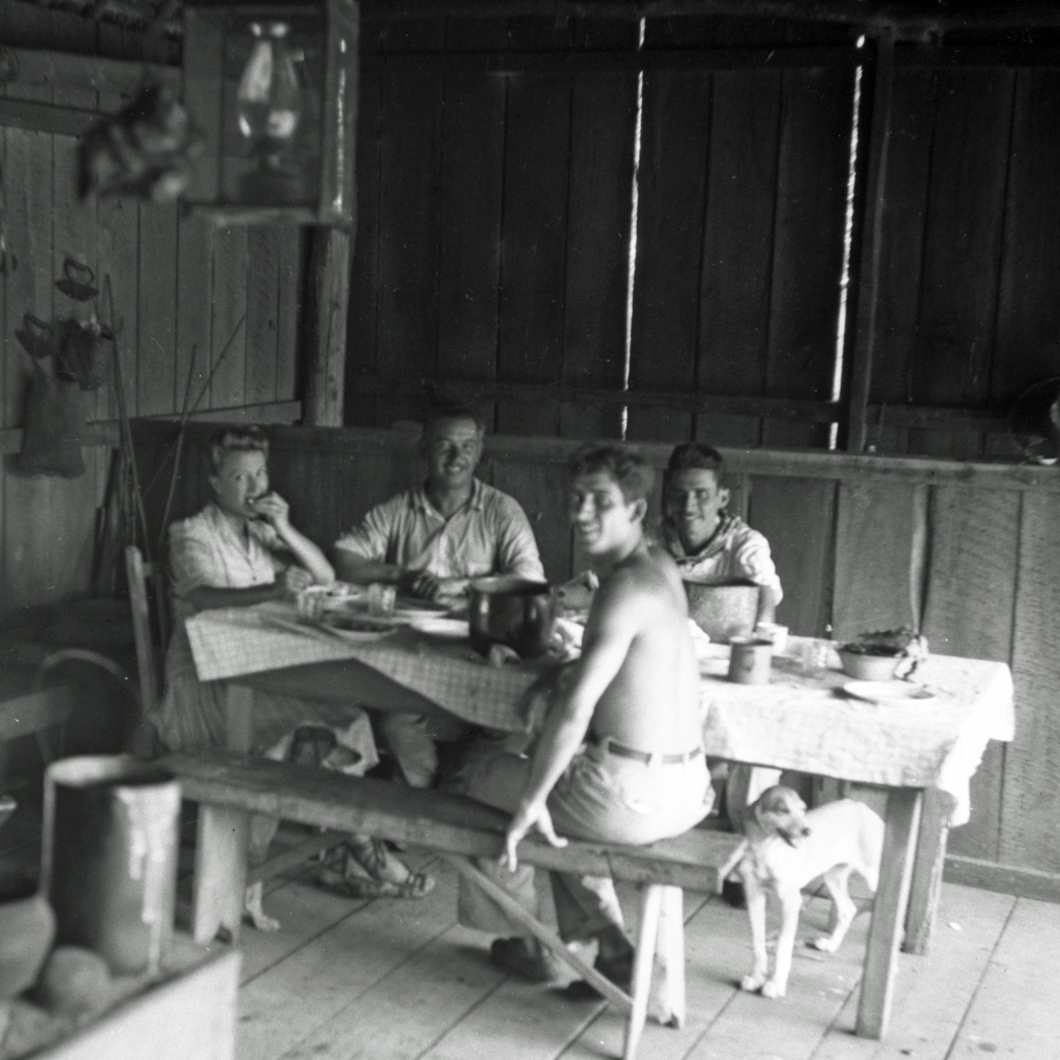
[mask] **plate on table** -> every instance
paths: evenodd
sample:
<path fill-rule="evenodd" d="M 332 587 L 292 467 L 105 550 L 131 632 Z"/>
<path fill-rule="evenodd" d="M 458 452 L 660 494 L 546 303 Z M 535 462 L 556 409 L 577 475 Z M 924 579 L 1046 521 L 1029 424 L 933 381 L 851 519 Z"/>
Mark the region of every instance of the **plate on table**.
<path fill-rule="evenodd" d="M 403 624 L 391 619 L 343 613 L 341 614 L 328 614 L 318 625 L 328 632 L 352 643 L 371 643 L 393 634 Z"/>
<path fill-rule="evenodd" d="M 934 701 L 937 697 L 923 685 L 901 680 L 877 681 L 866 681 L 856 680 L 845 683 L 842 687 L 847 694 L 861 700 L 879 705 L 888 705 L 902 703 L 922 704 Z"/>
<path fill-rule="evenodd" d="M 470 636 L 469 621 L 445 617 L 431 616 L 414 619 L 410 622 L 411 628 L 423 634 L 444 639 L 466 639 Z"/>

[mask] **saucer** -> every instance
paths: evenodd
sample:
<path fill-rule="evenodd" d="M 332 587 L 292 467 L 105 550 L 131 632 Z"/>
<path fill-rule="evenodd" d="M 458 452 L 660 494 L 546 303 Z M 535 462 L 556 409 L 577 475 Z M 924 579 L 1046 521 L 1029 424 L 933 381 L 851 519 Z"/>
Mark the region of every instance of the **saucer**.
<path fill-rule="evenodd" d="M 861 700 L 879 705 L 885 705 L 901 703 L 927 703 L 935 700 L 936 696 L 923 685 L 901 680 L 875 681 L 866 681 L 856 680 L 845 683 L 842 687 L 847 694 Z"/>

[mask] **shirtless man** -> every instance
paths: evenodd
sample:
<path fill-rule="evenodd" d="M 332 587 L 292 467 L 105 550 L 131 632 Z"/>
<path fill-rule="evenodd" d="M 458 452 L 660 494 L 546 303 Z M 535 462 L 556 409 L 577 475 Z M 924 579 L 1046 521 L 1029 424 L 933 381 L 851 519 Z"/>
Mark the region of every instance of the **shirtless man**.
<path fill-rule="evenodd" d="M 537 830 L 553 845 L 564 845 L 561 835 L 639 845 L 685 832 L 708 813 L 713 797 L 700 741 L 698 670 L 689 634 L 686 600 L 675 565 L 665 554 L 649 551 L 642 530 L 654 471 L 639 455 L 619 444 L 583 447 L 573 456 L 570 515 L 578 540 L 600 579 L 586 627 L 581 658 L 567 670 L 531 758 L 495 753 L 470 766 L 465 791 L 484 802 L 513 811 L 501 864 L 482 868 L 536 916 L 532 868 L 518 863 L 517 846 L 527 833 Z M 551 874 L 560 934 L 565 941 L 598 941 L 597 970 L 628 988 L 634 950 L 625 934 L 620 910 L 610 879 Z M 554 977 L 557 960 L 534 938 L 516 937 L 495 940 L 490 959 L 501 968 L 541 982 Z M 480 891 L 468 889 L 461 896 L 461 921 L 491 932 L 510 930 L 510 920 Z M 568 995 L 578 999 L 595 993 L 581 981 L 568 987 Z"/>

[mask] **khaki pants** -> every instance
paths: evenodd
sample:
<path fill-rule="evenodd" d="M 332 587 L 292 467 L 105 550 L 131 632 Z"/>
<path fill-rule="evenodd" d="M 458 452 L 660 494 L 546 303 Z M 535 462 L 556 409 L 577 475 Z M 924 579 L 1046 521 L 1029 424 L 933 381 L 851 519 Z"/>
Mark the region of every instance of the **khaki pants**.
<path fill-rule="evenodd" d="M 650 765 L 609 754 L 605 744 L 590 745 L 576 755 L 551 792 L 547 804 L 557 833 L 575 838 L 639 845 L 682 834 L 707 815 L 714 799 L 703 754 L 683 764 Z M 611 879 L 550 873 L 560 935 L 566 941 L 585 940 L 611 925 L 622 926 L 622 916 Z M 467 794 L 499 809 L 514 811 L 524 791 L 530 767 L 530 759 L 501 751 L 471 758 L 462 788 Z M 459 917 L 462 924 L 496 934 L 510 935 L 524 933 L 490 898 L 460 879 Z M 522 863 L 514 874 L 492 861 L 480 860 L 479 867 L 535 917 L 539 915 L 533 867 Z"/>

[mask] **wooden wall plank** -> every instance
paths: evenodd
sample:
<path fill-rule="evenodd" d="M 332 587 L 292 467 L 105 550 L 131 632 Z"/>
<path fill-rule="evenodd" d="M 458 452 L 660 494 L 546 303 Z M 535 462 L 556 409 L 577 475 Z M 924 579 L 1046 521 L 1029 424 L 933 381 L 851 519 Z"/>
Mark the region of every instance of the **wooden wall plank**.
<path fill-rule="evenodd" d="M 777 621 L 787 625 L 793 634 L 808 636 L 825 636 L 830 617 L 832 572 L 835 544 L 834 540 L 836 485 L 828 481 L 752 476 L 748 502 L 748 522 L 767 537 L 785 596 L 777 611 Z"/>
<path fill-rule="evenodd" d="M 247 404 L 257 404 L 276 400 L 277 359 L 278 353 L 279 267 L 279 244 L 276 226 L 263 224 L 249 227 L 247 231 L 246 324 L 246 371 L 243 401 Z"/>
<path fill-rule="evenodd" d="M 135 201 L 125 197 L 113 196 L 97 200 L 95 237 L 98 286 L 102 292 L 105 277 L 109 276 L 115 323 L 121 322 L 117 348 L 126 399 L 135 407 L 136 361 L 138 347 L 139 249 L 139 210 Z M 117 418 L 119 411 L 112 364 L 108 369 L 108 378 L 96 408 L 97 418 Z M 110 113 L 120 108 L 116 93 L 100 93 L 100 107 Z M 104 316 L 110 310 L 101 293 L 100 306 Z"/>
<path fill-rule="evenodd" d="M 939 70 L 936 119 L 917 333 L 916 361 L 913 373 L 913 398 L 917 403 L 976 407 L 988 396 L 990 360 L 993 352 L 1007 167 L 1015 73 L 1009 70 Z M 914 430 L 909 433 L 912 451 L 967 457 L 981 452 L 981 439 L 974 434 Z"/>
<path fill-rule="evenodd" d="M 716 72 L 715 76 L 709 164 L 706 194 L 707 208 L 700 293 L 699 388 L 713 394 L 765 394 L 771 268 L 776 194 L 781 75 L 777 72 Z M 761 422 L 751 417 L 720 417 L 701 414 L 696 417 L 695 436 L 721 445 L 754 445 L 760 442 Z"/>
<path fill-rule="evenodd" d="M 999 491 L 984 495 L 958 487 L 942 487 L 932 490 L 929 509 L 930 554 L 923 628 L 930 650 L 945 654 L 1010 662 L 1019 531 L 1020 497 L 1014 493 Z M 1004 755 L 1003 745 L 991 744 L 971 782 L 972 820 L 951 833 L 949 847 L 952 853 L 998 860 Z"/>
<path fill-rule="evenodd" d="M 247 229 L 234 227 L 215 230 L 213 236 L 213 275 L 211 337 L 211 370 L 216 369 L 210 389 L 210 408 L 224 408 L 244 404 L 247 348 L 247 334 L 245 325 L 236 329 L 246 309 Z M 234 334 L 230 347 L 224 352 L 227 344 Z M 217 364 L 224 351 L 223 363 Z"/>
<path fill-rule="evenodd" d="M 1016 691 L 1017 721 L 1015 741 L 1006 748 L 1002 803 L 1000 860 L 1053 872 L 1060 871 L 1060 712 L 1056 710 L 1060 675 L 1060 654 L 1056 651 L 1055 632 L 1060 626 L 1060 594 L 1056 589 L 1054 572 L 1060 569 L 1060 497 L 1030 494 L 1023 498 L 1012 663 Z"/>
<path fill-rule="evenodd" d="M 209 392 L 203 392 L 212 366 L 212 338 L 211 334 L 213 275 L 213 227 L 206 216 L 187 215 L 180 218 L 178 233 L 177 294 L 177 328 L 174 411 L 183 411 L 186 394 L 189 408 L 193 407 L 202 394 L 201 408 L 209 408 Z"/>
<path fill-rule="evenodd" d="M 848 70 L 811 69 L 783 72 L 776 225 L 772 271 L 767 391 L 771 396 L 827 398 L 831 392 L 836 339 L 853 99 L 852 73 Z M 827 445 L 828 427 L 770 421 L 764 425 L 763 444 L 783 447 Z"/>
<path fill-rule="evenodd" d="M 348 311 L 345 418 L 347 423 L 362 426 L 377 426 L 375 395 L 359 394 L 356 388 L 358 377 L 378 372 L 377 349 L 378 261 L 380 232 L 380 173 L 382 68 L 362 62 L 361 69 L 357 139 L 357 174 L 356 179 L 357 223 L 351 267 L 351 286 Z M 362 24 L 362 42 L 367 28 Z"/>
<path fill-rule="evenodd" d="M 1053 175 L 1060 169 L 1060 128 L 1054 117 L 1060 110 L 1060 70 L 1036 69 L 1017 72 L 1013 117 L 1013 131 L 1005 209 L 1005 223 L 995 347 L 990 380 L 991 405 L 1006 407 L 1025 387 L 1042 378 L 1060 375 L 1060 302 L 1054 294 L 1060 285 L 1060 242 L 1051 236 L 1060 229 L 1060 190 Z"/>
<path fill-rule="evenodd" d="M 630 74 L 605 75 L 575 75 L 572 79 L 571 144 L 562 379 L 566 385 L 623 386 L 634 138 L 636 122 L 637 75 Z M 565 405 L 561 408 L 560 433 L 568 437 L 620 437 L 621 428 L 620 409 Z"/>
<path fill-rule="evenodd" d="M 140 208 L 139 296 L 138 300 L 136 414 L 149 415 L 173 411 L 176 405 L 176 318 L 177 296 L 177 206 L 143 204 Z"/>
<path fill-rule="evenodd" d="M 377 324 L 377 362 L 379 374 L 393 378 L 433 376 L 436 363 L 438 332 L 439 207 L 438 164 L 440 145 L 442 101 L 442 74 L 428 71 L 403 71 L 384 75 L 380 153 L 380 180 Z M 407 398 L 377 398 L 377 422 L 381 427 L 399 419 L 418 419 L 422 404 Z"/>
<path fill-rule="evenodd" d="M 921 616 L 927 493 L 922 486 L 867 481 L 843 483 L 839 486 L 836 540 L 836 558 L 832 626 L 834 637 L 839 641 L 852 639 L 862 632 L 908 626 L 919 629 Z"/>
<path fill-rule="evenodd" d="M 572 541 L 568 517 L 567 477 L 563 468 L 548 464 L 519 464 L 510 462 L 498 463 L 494 466 L 493 485 L 517 499 L 524 509 L 533 530 L 547 578 L 555 584 L 567 580 L 572 576 Z"/>
<path fill-rule="evenodd" d="M 703 248 L 704 189 L 711 120 L 711 79 L 709 74 L 661 71 L 645 73 L 644 82 L 640 193 L 630 366 L 630 388 L 694 391 L 697 359 L 699 281 Z M 630 408 L 627 436 L 645 440 L 685 441 L 692 436 L 692 414 Z"/>
<path fill-rule="evenodd" d="M 555 382 L 559 373 L 563 351 L 570 138 L 570 78 L 567 74 L 530 73 L 512 79 L 508 90 L 497 373 L 502 381 L 532 383 Z M 559 425 L 558 402 L 498 402 L 496 429 L 506 434 L 557 434 Z"/>
<path fill-rule="evenodd" d="M 498 333 L 498 295 L 504 155 L 505 80 L 490 75 L 455 72 L 446 74 L 440 197 L 441 216 L 437 371 L 441 379 L 493 379 L 496 373 Z M 492 425 L 493 408 L 483 409 Z"/>
<path fill-rule="evenodd" d="M 293 223 L 277 225 L 279 286 L 278 291 L 276 389 L 277 400 L 294 400 L 298 393 L 297 366 L 297 350 L 303 269 L 303 229 Z"/>

